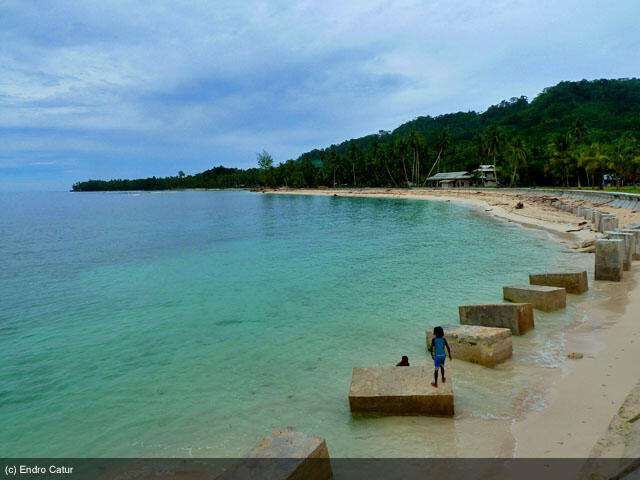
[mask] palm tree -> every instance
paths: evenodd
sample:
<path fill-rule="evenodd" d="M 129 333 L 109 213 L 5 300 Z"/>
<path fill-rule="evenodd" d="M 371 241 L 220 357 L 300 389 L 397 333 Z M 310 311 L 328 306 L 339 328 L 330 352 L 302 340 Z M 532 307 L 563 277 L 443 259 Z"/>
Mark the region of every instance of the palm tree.
<path fill-rule="evenodd" d="M 527 155 L 525 143 L 520 137 L 516 137 L 513 141 L 511 146 L 512 154 L 512 160 L 513 170 L 510 185 L 510 187 L 513 187 L 515 182 L 516 174 L 518 168 L 523 168 L 526 164 L 526 159 Z"/>
<path fill-rule="evenodd" d="M 338 153 L 334 150 L 331 150 L 329 156 L 328 163 L 333 175 L 333 187 L 337 186 L 336 185 L 336 172 L 340 169 L 341 163 Z"/>
<path fill-rule="evenodd" d="M 389 167 L 389 159 L 392 159 L 394 155 L 394 144 L 388 144 L 387 148 L 381 149 L 380 155 L 381 157 L 388 175 L 395 187 L 399 185 L 398 184 L 393 176 Z"/>
<path fill-rule="evenodd" d="M 412 173 L 411 180 L 413 184 L 419 183 L 419 163 L 420 165 L 419 155 L 420 149 L 424 147 L 424 141 L 422 136 L 416 130 L 412 130 L 407 138 L 407 145 L 412 149 L 413 153 L 413 160 Z"/>
<path fill-rule="evenodd" d="M 491 125 L 485 132 L 484 144 L 486 148 L 487 155 L 493 158 L 493 169 L 496 182 L 496 186 L 498 186 L 498 182 L 496 170 L 496 157 L 502 154 L 503 149 L 505 142 L 504 134 L 502 132 L 496 125 Z"/>
<path fill-rule="evenodd" d="M 633 162 L 635 155 L 635 147 L 637 142 L 634 136 L 630 134 L 626 134 L 619 138 L 615 143 L 611 160 L 611 167 L 614 171 L 616 175 L 616 185 L 619 190 L 621 183 L 621 179 L 624 184 L 624 178 L 632 174 L 633 168 Z"/>
<path fill-rule="evenodd" d="M 577 119 L 572 126 L 569 131 L 569 136 L 575 141 L 579 143 L 587 136 L 588 130 L 586 126 L 582 120 Z"/>
<path fill-rule="evenodd" d="M 595 175 L 602 173 L 609 163 L 609 156 L 605 149 L 598 143 L 592 143 L 589 147 L 582 150 L 578 160 L 578 165 L 584 168 L 588 179 L 591 174 L 591 185 L 595 185 Z M 603 177 L 601 175 L 599 185 L 601 190 L 603 187 Z"/>
<path fill-rule="evenodd" d="M 573 158 L 568 137 L 565 135 L 555 133 L 549 145 L 549 150 L 551 154 L 551 161 L 548 168 L 552 170 L 562 178 L 563 186 L 568 188 L 569 184 L 569 172 L 573 163 Z"/>
<path fill-rule="evenodd" d="M 355 165 L 358 158 L 358 149 L 356 145 L 355 146 L 355 142 L 351 141 L 349 145 L 349 157 L 352 169 L 353 181 L 353 186 L 356 187 L 357 185 L 356 180 Z"/>
<path fill-rule="evenodd" d="M 405 161 L 405 156 L 407 152 L 407 147 L 406 143 L 403 139 L 399 138 L 393 143 L 394 149 L 394 154 L 401 159 L 403 169 L 406 183 L 408 186 L 410 183 L 407 173 Z"/>
<path fill-rule="evenodd" d="M 588 130 L 584 123 L 579 119 L 577 119 L 569 130 L 568 135 L 573 143 L 573 156 L 577 156 L 576 151 L 585 138 L 588 132 Z M 578 187 L 581 188 L 580 175 L 579 170 L 577 176 Z M 587 183 L 589 183 L 589 179 L 587 177 Z"/>
<path fill-rule="evenodd" d="M 432 172 L 435 167 L 437 173 L 439 173 L 440 161 L 451 142 L 451 137 L 447 129 L 443 129 L 437 136 L 435 140 L 435 145 L 438 152 L 436 159 L 433 164 L 427 176 L 423 185 L 426 184 L 427 179 L 430 177 Z"/>

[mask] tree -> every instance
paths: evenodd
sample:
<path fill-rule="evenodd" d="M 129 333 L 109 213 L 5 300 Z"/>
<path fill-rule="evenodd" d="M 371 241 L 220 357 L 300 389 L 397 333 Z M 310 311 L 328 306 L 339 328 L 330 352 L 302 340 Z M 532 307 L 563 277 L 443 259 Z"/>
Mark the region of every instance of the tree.
<path fill-rule="evenodd" d="M 551 154 L 551 160 L 548 166 L 548 169 L 561 178 L 563 187 L 569 187 L 569 174 L 574 163 L 573 158 L 571 154 L 570 143 L 567 136 L 557 133 L 552 136 L 549 146 L 549 150 Z"/>
<path fill-rule="evenodd" d="M 394 142 L 393 147 L 393 155 L 401 160 L 403 170 L 406 184 L 408 186 L 410 183 L 406 168 L 405 157 L 407 153 L 407 144 L 403 139 L 399 138 Z"/>
<path fill-rule="evenodd" d="M 589 131 L 583 121 L 578 118 L 574 123 L 569 132 L 569 136 L 575 141 L 579 143 L 583 141 Z"/>
<path fill-rule="evenodd" d="M 609 155 L 601 145 L 597 143 L 592 143 L 589 147 L 582 149 L 582 150 L 578 159 L 578 165 L 584 168 L 588 179 L 591 175 L 591 182 L 588 181 L 591 185 L 596 186 L 596 175 L 598 175 L 600 179 L 598 183 L 600 189 L 603 189 L 603 182 L 604 178 L 602 174 L 609 163 Z"/>
<path fill-rule="evenodd" d="M 411 183 L 414 184 L 419 183 L 420 167 L 420 159 L 419 154 L 421 149 L 424 148 L 424 141 L 420 133 L 415 130 L 412 130 L 407 138 L 407 144 L 411 149 L 413 153 L 413 158 L 411 179 Z"/>
<path fill-rule="evenodd" d="M 274 162 L 272 157 L 265 149 L 261 152 L 256 154 L 258 166 L 261 171 L 264 184 L 268 186 L 274 186 L 275 180 L 273 174 L 273 164 Z"/>
<path fill-rule="evenodd" d="M 580 119 L 576 119 L 572 126 L 569 130 L 568 135 L 572 142 L 571 148 L 572 152 L 572 157 L 577 158 L 579 155 L 580 146 L 584 140 L 588 132 L 586 125 Z M 580 177 L 580 173 L 578 169 L 577 175 L 577 179 L 578 187 L 581 187 Z M 587 177 L 587 183 L 589 183 L 589 179 Z"/>
<path fill-rule="evenodd" d="M 526 164 L 526 160 L 527 156 L 526 147 L 524 141 L 519 137 L 515 137 L 511 145 L 511 155 L 512 153 L 511 161 L 513 170 L 510 183 L 510 187 L 513 187 L 515 183 L 516 175 L 518 168 L 523 168 Z"/>
<path fill-rule="evenodd" d="M 179 178 L 182 179 L 185 175 L 185 174 L 181 169 L 178 173 Z"/>
<path fill-rule="evenodd" d="M 616 185 L 619 190 L 621 183 L 624 184 L 625 179 L 633 175 L 634 165 L 634 157 L 636 156 L 637 142 L 636 138 L 631 133 L 627 132 L 613 144 L 612 154 L 610 160 L 610 166 L 614 171 L 616 175 Z"/>
<path fill-rule="evenodd" d="M 487 155 L 493 158 L 493 169 L 496 180 L 496 187 L 498 184 L 498 180 L 496 170 L 496 158 L 502 154 L 503 149 L 505 142 L 505 138 L 503 132 L 496 126 L 492 124 L 485 132 L 483 142 L 486 148 Z"/>
<path fill-rule="evenodd" d="M 332 172 L 333 182 L 333 187 L 336 187 L 336 173 L 340 170 L 341 166 L 341 161 L 339 156 L 337 152 L 332 149 L 329 155 L 328 163 L 330 168 Z"/>
<path fill-rule="evenodd" d="M 348 157 L 351 166 L 353 182 L 353 186 L 355 187 L 357 186 L 356 175 L 356 164 L 360 156 L 358 147 L 356 146 L 355 142 L 351 141 L 349 145 Z"/>
<path fill-rule="evenodd" d="M 435 167 L 437 173 L 439 174 L 441 157 L 444 157 L 446 149 L 447 149 L 451 142 L 451 137 L 447 129 L 443 129 L 437 136 L 435 140 L 435 145 L 438 152 L 436 159 L 433 164 L 427 176 L 423 185 L 426 184 L 427 180 L 431 175 Z"/>
<path fill-rule="evenodd" d="M 268 170 L 272 168 L 274 162 L 272 157 L 265 149 L 261 152 L 256 154 L 258 166 L 261 170 Z"/>

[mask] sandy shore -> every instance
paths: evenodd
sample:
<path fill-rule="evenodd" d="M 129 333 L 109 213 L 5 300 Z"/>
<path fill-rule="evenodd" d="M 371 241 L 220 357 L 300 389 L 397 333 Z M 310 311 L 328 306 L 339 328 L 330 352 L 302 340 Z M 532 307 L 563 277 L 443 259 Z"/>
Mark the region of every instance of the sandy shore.
<path fill-rule="evenodd" d="M 591 287 L 603 293 L 597 300 L 579 302 L 579 309 L 587 314 L 568 331 L 565 355 L 576 351 L 584 355 L 580 360 L 566 360 L 560 369 L 550 371 L 549 387 L 545 396 L 548 407 L 539 411 L 530 411 L 513 420 L 510 429 L 514 457 L 585 458 L 589 456 L 606 457 L 639 456 L 640 446 L 638 435 L 630 431 L 634 424 L 628 422 L 640 413 L 640 388 L 635 388 L 640 379 L 640 289 L 638 285 L 640 262 L 636 262 L 620 283 L 599 282 Z M 548 231 L 569 247 L 577 249 L 599 236 L 583 218 L 559 210 L 520 191 L 474 189 L 459 191 L 424 189 L 331 189 L 307 190 L 279 189 L 265 193 L 378 197 L 450 201 L 471 204 L 481 208 L 489 215 Z M 595 204 L 597 209 L 618 215 L 621 227 L 640 222 L 640 212 Z M 563 199 L 567 203 L 573 203 L 589 206 L 586 202 Z M 523 202 L 523 208 L 516 209 L 517 202 Z M 501 452 L 496 452 L 496 456 L 503 456 Z"/>

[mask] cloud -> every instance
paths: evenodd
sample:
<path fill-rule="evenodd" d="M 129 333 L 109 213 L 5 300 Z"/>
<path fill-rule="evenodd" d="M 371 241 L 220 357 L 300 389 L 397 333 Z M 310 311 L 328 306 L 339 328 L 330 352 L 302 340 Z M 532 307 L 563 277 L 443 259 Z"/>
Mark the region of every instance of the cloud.
<path fill-rule="evenodd" d="M 523 95 L 533 97 L 545 87 L 566 79 L 633 76 L 640 61 L 635 22 L 639 12 L 636 0 L 619 1 L 604 8 L 596 1 L 570 0 L 560 3 L 547 0 L 439 1 L 309 1 L 179 2 L 75 2 L 60 0 L 55 3 L 10 1 L 1 4 L 0 59 L 0 139 L 14 162 L 27 168 L 43 162 L 73 161 L 77 168 L 50 172 L 56 184 L 97 176 L 175 175 L 176 168 L 195 173 L 214 164 L 244 167 L 255 164 L 255 152 L 267 148 L 279 161 L 297 157 L 301 152 L 395 126 L 416 116 L 472 109 L 482 110 L 506 97 Z"/>

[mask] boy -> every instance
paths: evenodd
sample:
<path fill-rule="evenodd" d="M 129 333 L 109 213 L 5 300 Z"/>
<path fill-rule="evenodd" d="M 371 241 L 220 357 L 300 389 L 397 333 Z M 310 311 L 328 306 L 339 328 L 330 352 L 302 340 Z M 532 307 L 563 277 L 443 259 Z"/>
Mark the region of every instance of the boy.
<path fill-rule="evenodd" d="M 437 388 L 438 386 L 438 369 L 440 369 L 442 377 L 442 383 L 446 382 L 444 367 L 446 358 L 445 347 L 450 359 L 452 359 L 451 352 L 447 341 L 444 337 L 444 332 L 442 326 L 436 326 L 433 331 L 434 335 L 430 346 L 429 351 L 434 361 L 434 365 L 435 369 L 434 374 L 434 381 L 430 384 Z"/>

